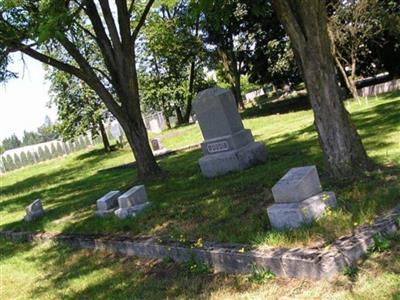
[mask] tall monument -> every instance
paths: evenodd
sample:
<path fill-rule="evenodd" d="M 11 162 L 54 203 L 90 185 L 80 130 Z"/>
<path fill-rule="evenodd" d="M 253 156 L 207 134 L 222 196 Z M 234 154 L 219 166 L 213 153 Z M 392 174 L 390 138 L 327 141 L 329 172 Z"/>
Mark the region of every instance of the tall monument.
<path fill-rule="evenodd" d="M 265 162 L 266 158 L 266 150 L 265 145 L 259 142 L 255 142 L 252 134 L 249 129 L 245 129 L 237 109 L 234 97 L 231 91 L 217 87 L 205 90 L 199 93 L 194 104 L 194 110 L 204 138 L 202 145 L 202 150 L 204 155 L 199 161 L 202 173 L 206 177 L 214 177 L 222 175 L 232 171 L 236 171 L 245 169 L 259 163 Z"/>

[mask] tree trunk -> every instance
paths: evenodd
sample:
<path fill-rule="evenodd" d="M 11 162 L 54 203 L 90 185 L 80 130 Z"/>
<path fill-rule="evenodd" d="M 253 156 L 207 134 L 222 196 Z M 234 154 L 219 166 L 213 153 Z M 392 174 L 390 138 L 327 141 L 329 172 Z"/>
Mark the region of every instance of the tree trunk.
<path fill-rule="evenodd" d="M 163 116 L 164 118 L 168 129 L 171 129 L 171 124 L 167 113 L 166 112 L 164 108 L 163 111 Z"/>
<path fill-rule="evenodd" d="M 233 85 L 234 90 L 234 94 L 237 102 L 237 106 L 241 108 L 243 111 L 245 108 L 245 107 L 241 93 L 240 72 L 239 74 L 238 70 L 234 75 L 234 87 Z"/>
<path fill-rule="evenodd" d="M 105 152 L 107 153 L 111 152 L 111 150 L 109 140 L 105 129 L 102 121 L 100 120 L 98 123 L 101 137 L 102 137 L 103 144 Z"/>
<path fill-rule="evenodd" d="M 184 121 L 183 117 L 182 112 L 179 106 L 175 106 L 175 110 L 177 117 L 177 125 L 181 125 L 185 122 Z"/>
<path fill-rule="evenodd" d="M 231 50 L 219 49 L 218 53 L 222 61 L 225 72 L 227 72 L 227 78 L 231 86 L 231 90 L 233 93 L 236 101 L 237 107 L 244 109 L 244 105 L 243 100 L 241 96 L 240 73 L 237 65 L 237 61 L 232 48 Z"/>
<path fill-rule="evenodd" d="M 274 0 L 274 6 L 277 14 L 289 35 L 305 81 L 313 111 L 319 140 L 330 175 L 338 179 L 355 176 L 365 170 L 371 165 L 361 140 L 340 97 L 339 87 L 336 81 L 335 66 L 331 50 L 327 29 L 327 19 L 324 0 L 314 0 L 306 1 L 306 6 L 303 1 Z"/>
<path fill-rule="evenodd" d="M 189 91 L 188 95 L 186 108 L 185 113 L 183 117 L 183 122 L 185 123 L 189 123 L 190 116 L 192 109 L 192 102 L 194 94 L 194 89 L 195 71 L 195 57 L 191 63 L 189 78 Z"/>
<path fill-rule="evenodd" d="M 138 177 L 145 179 L 153 177 L 158 175 L 161 171 L 152 153 L 152 151 L 148 142 L 142 142 L 144 141 L 148 141 L 147 131 L 143 122 L 142 118 L 134 118 L 136 119 L 126 120 L 120 121 L 123 128 L 129 144 L 134 153 L 136 161 L 138 172 Z"/>

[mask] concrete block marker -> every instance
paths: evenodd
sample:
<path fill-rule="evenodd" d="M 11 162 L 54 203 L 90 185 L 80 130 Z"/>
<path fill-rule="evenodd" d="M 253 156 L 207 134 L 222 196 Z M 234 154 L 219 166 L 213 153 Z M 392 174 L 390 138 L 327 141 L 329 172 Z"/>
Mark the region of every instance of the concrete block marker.
<path fill-rule="evenodd" d="M 149 205 L 146 191 L 144 185 L 135 186 L 120 196 L 118 198 L 118 202 L 119 208 L 115 212 L 116 216 L 122 219 L 126 218 L 129 216 L 135 216 L 139 212 Z"/>
<path fill-rule="evenodd" d="M 121 192 L 119 191 L 111 191 L 99 199 L 97 200 L 96 204 L 97 208 L 96 215 L 101 217 L 104 216 L 111 214 L 118 208 L 118 198 L 121 194 Z"/>
<path fill-rule="evenodd" d="M 322 188 L 320 182 L 316 167 L 314 166 L 304 166 L 306 167 L 291 168 L 272 188 L 272 192 L 275 202 L 281 202 L 285 203 L 292 202 L 298 202 L 322 192 Z"/>
<path fill-rule="evenodd" d="M 26 207 L 26 214 L 24 218 L 24 221 L 29 222 L 39 218 L 43 216 L 45 212 L 43 208 L 42 203 L 40 199 L 34 200 L 31 204 Z"/>
<path fill-rule="evenodd" d="M 306 223 L 309 223 L 318 218 L 323 214 L 327 207 L 336 207 L 336 198 L 334 192 L 322 192 L 322 189 L 317 171 L 316 166 L 307 166 L 305 167 L 293 168 L 288 172 L 273 186 L 272 191 L 275 203 L 267 209 L 270 222 L 273 228 L 280 229 L 297 228 Z"/>
<path fill-rule="evenodd" d="M 203 175 L 206 177 L 215 177 L 220 176 L 232 171 L 237 171 L 245 169 L 257 164 L 265 162 L 266 158 L 266 149 L 264 144 L 255 141 L 250 130 L 244 128 L 243 124 L 237 109 L 234 97 L 231 91 L 220 88 L 210 88 L 199 93 L 194 104 L 194 108 L 196 115 L 204 140 L 201 145 L 204 156 L 198 161 Z"/>
<path fill-rule="evenodd" d="M 183 262 L 193 259 L 211 265 L 216 272 L 237 273 L 248 273 L 253 271 L 255 267 L 261 267 L 269 270 L 279 277 L 291 277 L 317 280 L 322 279 L 333 279 L 347 266 L 352 264 L 368 251 L 374 242 L 374 236 L 378 235 L 392 234 L 399 230 L 400 205 L 378 217 L 372 225 L 364 225 L 354 230 L 352 234 L 339 238 L 327 247 L 326 246 L 307 248 L 275 248 L 261 249 L 250 245 L 221 243 L 204 241 L 202 247 L 196 246 L 196 241 L 187 241 L 183 244 L 175 240 L 164 240 L 159 237 L 138 237 L 133 239 L 127 236 L 93 235 L 64 234 L 56 233 L 37 233 L 4 231 L 0 230 L 0 237 L 16 241 L 41 242 L 52 240 L 62 242 L 70 247 L 97 250 L 117 253 L 127 256 L 136 256 L 150 258 L 170 258 L 177 262 Z"/>

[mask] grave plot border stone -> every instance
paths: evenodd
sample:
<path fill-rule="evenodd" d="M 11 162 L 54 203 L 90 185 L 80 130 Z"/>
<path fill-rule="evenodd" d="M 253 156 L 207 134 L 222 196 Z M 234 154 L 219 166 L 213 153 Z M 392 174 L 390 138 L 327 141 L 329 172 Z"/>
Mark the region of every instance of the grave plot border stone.
<path fill-rule="evenodd" d="M 374 243 L 374 236 L 378 234 L 392 234 L 400 229 L 398 221 L 400 214 L 400 206 L 396 207 L 377 217 L 374 224 L 360 226 L 351 234 L 340 238 L 333 242 L 330 247 L 310 248 L 296 248 L 292 249 L 284 248 L 258 249 L 249 245 L 231 244 L 222 244 L 211 242 L 204 242 L 204 246 L 200 248 L 190 248 L 187 244 L 183 245 L 177 241 L 163 240 L 158 237 L 145 237 L 133 239 L 126 236 L 119 236 L 115 237 L 96 235 L 76 235 L 4 231 L 0 231 L 0 237 L 18 241 L 28 241 L 43 242 L 51 240 L 62 242 L 69 246 L 76 248 L 91 249 L 112 252 L 127 256 L 135 256 L 151 258 L 171 258 L 177 262 L 184 262 L 194 258 L 213 267 L 215 271 L 231 273 L 249 273 L 256 267 L 262 267 L 270 270 L 279 277 L 300 278 L 317 280 L 322 279 L 333 279 L 347 266 L 352 264 L 368 251 L 369 247 Z M 194 245 L 194 240 L 188 243 Z"/>

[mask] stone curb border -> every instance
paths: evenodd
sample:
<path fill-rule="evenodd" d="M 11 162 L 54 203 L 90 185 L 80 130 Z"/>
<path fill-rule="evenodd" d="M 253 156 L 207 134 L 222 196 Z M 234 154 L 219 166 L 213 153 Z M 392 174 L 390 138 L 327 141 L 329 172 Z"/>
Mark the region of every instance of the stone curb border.
<path fill-rule="evenodd" d="M 119 253 L 123 255 L 151 258 L 170 258 L 177 262 L 184 262 L 193 258 L 210 265 L 218 272 L 235 273 L 249 273 L 255 268 L 267 268 L 279 277 L 289 277 L 309 279 L 332 279 L 347 266 L 352 264 L 368 251 L 369 247 L 373 244 L 373 239 L 376 234 L 391 234 L 399 229 L 398 219 L 400 215 L 400 205 L 377 218 L 373 225 L 364 225 L 354 230 L 353 234 L 339 238 L 330 246 L 323 248 L 296 248 L 292 249 L 284 248 L 260 249 L 247 245 L 206 242 L 200 247 L 195 247 L 196 242 L 191 241 L 184 244 L 176 241 L 162 240 L 156 237 L 146 237 L 134 239 L 122 236 L 114 237 L 88 235 L 37 233 L 5 231 L 0 231 L 0 237 L 16 241 L 29 241 L 42 242 L 50 240 L 64 243 L 74 248 L 89 249 Z"/>

